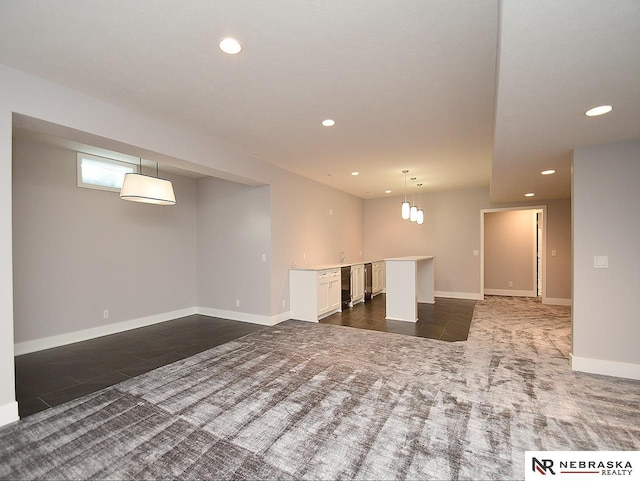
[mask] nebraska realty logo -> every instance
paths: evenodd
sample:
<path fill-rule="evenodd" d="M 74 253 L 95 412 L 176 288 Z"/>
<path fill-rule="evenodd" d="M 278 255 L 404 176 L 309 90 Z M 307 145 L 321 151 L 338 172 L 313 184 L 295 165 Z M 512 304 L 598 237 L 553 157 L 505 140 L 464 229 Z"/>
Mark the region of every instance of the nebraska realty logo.
<path fill-rule="evenodd" d="M 608 477 L 623 478 L 627 480 L 640 480 L 640 451 L 525 451 L 525 481 L 546 479 L 561 480 L 571 479 L 575 481 L 601 480 Z"/>

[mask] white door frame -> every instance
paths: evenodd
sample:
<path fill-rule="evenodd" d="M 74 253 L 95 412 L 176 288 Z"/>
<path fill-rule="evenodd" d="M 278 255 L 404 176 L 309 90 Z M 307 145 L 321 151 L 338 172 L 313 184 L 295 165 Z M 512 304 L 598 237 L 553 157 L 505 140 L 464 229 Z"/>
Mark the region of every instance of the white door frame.
<path fill-rule="evenodd" d="M 482 299 L 484 299 L 484 273 L 485 269 L 484 262 L 485 247 L 484 242 L 484 226 L 485 214 L 488 213 L 525 210 L 542 211 L 542 230 L 542 245 L 541 249 L 542 265 L 542 302 L 545 303 L 546 299 L 546 288 L 547 284 L 546 279 L 546 266 L 547 258 L 546 254 L 547 234 L 547 205 L 532 205 L 530 206 L 512 207 L 485 209 L 481 209 L 480 213 L 481 221 L 480 250 L 480 294 Z M 534 230 L 534 234 L 537 239 L 537 226 Z M 534 263 L 537 262 L 536 257 L 536 253 L 534 253 Z M 534 267 L 534 277 L 537 270 Z M 536 286 L 535 281 L 533 286 Z"/>

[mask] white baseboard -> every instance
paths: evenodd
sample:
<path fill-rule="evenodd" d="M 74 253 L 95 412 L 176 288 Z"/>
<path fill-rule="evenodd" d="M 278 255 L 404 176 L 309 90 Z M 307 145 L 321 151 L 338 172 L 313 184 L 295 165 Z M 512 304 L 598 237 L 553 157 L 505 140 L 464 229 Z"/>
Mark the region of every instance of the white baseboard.
<path fill-rule="evenodd" d="M 18 402 L 14 401 L 0 406 L 0 426 L 4 426 L 10 424 L 19 420 L 18 407 Z"/>
<path fill-rule="evenodd" d="M 572 299 L 556 298 L 543 297 L 542 300 L 542 304 L 554 305 L 563 306 L 572 306 Z"/>
<path fill-rule="evenodd" d="M 486 289 L 485 287 L 484 292 L 485 295 L 509 296 L 526 297 L 537 297 L 537 293 L 534 291 L 521 290 L 505 289 Z"/>
<path fill-rule="evenodd" d="M 247 313 L 236 311 L 231 311 L 213 308 L 201 307 L 196 308 L 198 314 L 206 315 L 208 316 L 257 324 L 269 326 L 272 326 L 284 321 L 290 319 L 289 312 L 278 314 L 274 316 L 269 316 Z"/>
<path fill-rule="evenodd" d="M 257 324 L 272 326 L 290 319 L 290 313 L 286 312 L 271 316 L 258 315 L 241 312 L 199 307 L 192 307 L 131 320 L 63 334 L 23 342 L 15 343 L 14 348 L 14 355 L 20 355 L 88 340 L 137 328 L 168 321 L 192 315 L 199 314 Z"/>
<path fill-rule="evenodd" d="M 183 309 L 116 323 L 100 326 L 93 328 L 27 341 L 16 343 L 14 346 L 14 354 L 19 355 L 61 346 L 121 332 L 187 316 L 196 314 L 196 308 L 192 307 Z"/>
<path fill-rule="evenodd" d="M 628 363 L 619 362 L 580 357 L 575 356 L 570 352 L 570 365 L 572 370 L 596 374 L 632 379 L 636 380 L 640 380 L 640 365 Z"/>
<path fill-rule="evenodd" d="M 462 299 L 477 300 L 483 300 L 484 297 L 478 293 L 459 292 L 443 291 L 435 291 L 434 294 L 435 297 L 450 298 Z"/>

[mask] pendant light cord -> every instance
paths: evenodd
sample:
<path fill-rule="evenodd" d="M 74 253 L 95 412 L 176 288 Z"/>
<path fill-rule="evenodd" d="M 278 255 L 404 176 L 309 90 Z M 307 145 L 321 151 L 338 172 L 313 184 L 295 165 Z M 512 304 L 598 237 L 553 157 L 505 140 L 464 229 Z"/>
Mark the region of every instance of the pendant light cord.
<path fill-rule="evenodd" d="M 403 171 L 405 178 L 405 184 L 404 188 L 405 198 L 405 203 L 407 200 L 407 182 L 406 184 L 408 170 L 403 170 Z"/>

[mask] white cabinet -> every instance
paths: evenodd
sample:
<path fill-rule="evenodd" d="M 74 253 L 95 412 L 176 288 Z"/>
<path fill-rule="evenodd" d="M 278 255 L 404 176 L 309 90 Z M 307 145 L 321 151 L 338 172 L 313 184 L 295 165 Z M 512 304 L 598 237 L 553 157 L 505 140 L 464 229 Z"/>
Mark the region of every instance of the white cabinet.
<path fill-rule="evenodd" d="M 372 265 L 372 297 L 382 292 L 384 288 L 384 262 L 373 262 Z"/>
<path fill-rule="evenodd" d="M 292 319 L 316 322 L 320 319 L 339 311 L 341 307 L 341 285 L 340 268 L 321 270 L 290 270 L 290 315 Z"/>
<path fill-rule="evenodd" d="M 318 316 L 323 316 L 322 315 L 340 308 L 341 300 L 341 287 L 340 270 L 329 270 L 327 271 L 319 271 L 317 274 L 317 312 Z"/>
<path fill-rule="evenodd" d="M 360 302 L 364 302 L 364 264 L 360 264 L 356 265 L 351 265 L 351 306 Z"/>

